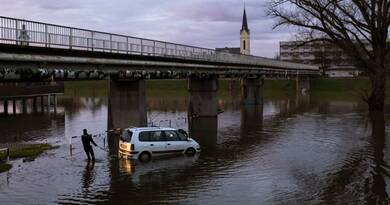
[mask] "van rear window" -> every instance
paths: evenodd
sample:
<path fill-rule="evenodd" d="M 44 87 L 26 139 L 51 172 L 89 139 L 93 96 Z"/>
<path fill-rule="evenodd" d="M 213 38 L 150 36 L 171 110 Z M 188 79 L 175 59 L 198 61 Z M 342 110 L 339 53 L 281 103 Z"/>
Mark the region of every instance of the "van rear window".
<path fill-rule="evenodd" d="M 129 142 L 131 142 L 131 140 L 133 133 L 129 130 L 125 130 L 122 135 L 121 137 L 122 141 Z"/>

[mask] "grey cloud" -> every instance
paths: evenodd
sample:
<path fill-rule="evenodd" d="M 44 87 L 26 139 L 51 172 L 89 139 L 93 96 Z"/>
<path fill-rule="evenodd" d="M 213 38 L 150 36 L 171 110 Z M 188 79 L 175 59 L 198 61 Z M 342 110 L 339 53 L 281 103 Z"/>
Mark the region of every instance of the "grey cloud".
<path fill-rule="evenodd" d="M 42 0 L 39 2 L 41 7 L 45 9 L 54 10 L 74 9 L 80 8 L 79 3 L 79 1 L 75 0 L 69 0 L 65 1 L 57 0 Z M 36 2 L 35 0 L 34 2 Z"/>

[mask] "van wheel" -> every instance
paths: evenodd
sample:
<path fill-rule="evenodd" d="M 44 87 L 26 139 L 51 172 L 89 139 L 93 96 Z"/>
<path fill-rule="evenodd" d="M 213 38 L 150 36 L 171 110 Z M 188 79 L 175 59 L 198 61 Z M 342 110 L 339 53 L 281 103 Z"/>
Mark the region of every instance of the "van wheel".
<path fill-rule="evenodd" d="M 150 153 L 146 152 L 142 152 L 139 157 L 139 160 L 142 162 L 146 162 L 150 161 L 151 157 Z"/>
<path fill-rule="evenodd" d="M 188 156 L 194 156 L 196 152 L 197 151 L 193 148 L 191 147 L 189 148 L 185 151 L 185 154 Z"/>

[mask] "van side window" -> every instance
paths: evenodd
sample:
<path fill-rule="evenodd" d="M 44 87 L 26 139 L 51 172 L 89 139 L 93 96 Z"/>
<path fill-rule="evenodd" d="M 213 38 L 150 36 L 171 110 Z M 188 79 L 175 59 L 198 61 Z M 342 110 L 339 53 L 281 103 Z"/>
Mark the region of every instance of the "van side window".
<path fill-rule="evenodd" d="M 139 133 L 139 141 L 151 141 L 150 138 L 150 132 L 143 132 Z"/>
<path fill-rule="evenodd" d="M 151 131 L 150 134 L 150 141 L 165 141 L 165 139 L 162 131 Z"/>
<path fill-rule="evenodd" d="M 130 142 L 133 134 L 130 130 L 125 130 L 122 134 L 121 139 L 123 140 L 121 141 Z"/>
<path fill-rule="evenodd" d="M 165 131 L 165 136 L 167 141 L 181 141 L 181 140 L 177 134 L 177 132 L 175 131 Z"/>

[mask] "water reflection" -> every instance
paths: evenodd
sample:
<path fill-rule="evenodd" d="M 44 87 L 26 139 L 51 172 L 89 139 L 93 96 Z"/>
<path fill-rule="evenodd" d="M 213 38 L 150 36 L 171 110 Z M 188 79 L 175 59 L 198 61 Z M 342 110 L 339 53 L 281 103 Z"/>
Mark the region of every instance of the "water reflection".
<path fill-rule="evenodd" d="M 88 190 L 93 183 L 94 181 L 95 175 L 94 171 L 95 161 L 90 161 L 88 160 L 85 166 L 84 172 L 82 178 L 82 182 L 83 186 L 82 186 L 86 195 L 88 194 Z"/>
<path fill-rule="evenodd" d="M 388 171 L 390 167 L 384 160 L 384 153 L 386 141 L 386 137 L 384 113 L 374 113 L 370 115 L 371 129 L 372 131 L 370 143 L 373 148 L 372 165 L 371 164 L 372 171 L 370 171 L 371 177 L 368 181 L 369 186 L 367 196 L 367 204 L 389 204 L 390 200 L 388 195 L 386 191 L 386 184 L 384 176 L 390 176 Z"/>
<path fill-rule="evenodd" d="M 119 161 L 119 170 L 121 175 L 126 175 L 131 176 L 131 180 L 133 184 L 143 185 L 148 184 L 155 183 L 159 183 L 161 178 L 166 176 L 168 173 L 174 175 L 181 173 L 175 173 L 176 170 L 186 169 L 190 168 L 195 164 L 199 157 L 199 155 L 196 155 L 192 157 L 177 156 L 175 157 L 164 158 L 147 163 L 140 163 L 136 161 L 121 159 Z"/>
<path fill-rule="evenodd" d="M 384 121 L 390 120 L 390 115 L 375 115 L 367 117 L 364 104 L 357 100 L 313 95 L 300 96 L 282 95 L 264 96 L 264 106 L 241 106 L 240 101 L 233 96 L 219 97 L 218 102 L 224 112 L 218 115 L 218 119 L 209 117 L 201 118 L 192 115 L 188 124 L 182 123 L 179 128 L 189 128 L 190 134 L 200 142 L 203 149 L 200 155 L 194 158 L 180 157 L 158 160 L 146 164 L 118 159 L 99 149 L 95 149 L 98 161 L 94 164 L 88 164 L 84 159 L 81 143 L 75 139 L 74 156 L 69 156 L 67 144 L 40 157 L 35 162 L 27 163 L 17 162 L 9 174 L 0 174 L 0 199 L 3 204 L 25 204 L 31 201 L 41 204 L 59 203 L 64 204 L 159 204 L 163 203 L 182 204 L 375 204 L 388 204 L 389 178 L 389 141 L 386 134 L 390 128 Z M 141 116 L 125 109 L 134 102 L 124 95 L 111 105 L 107 96 L 65 96 L 59 99 L 59 106 L 64 106 L 64 113 L 56 115 L 40 115 L 10 116 L 6 120 L 0 117 L 0 124 L 2 132 L 2 142 L 19 141 L 34 141 L 42 139 L 49 139 L 54 136 L 68 136 L 79 135 L 83 127 L 95 134 L 103 132 L 112 124 L 122 124 L 128 126 L 134 115 Z M 146 97 L 146 103 L 150 108 L 147 114 L 158 121 L 187 116 L 188 99 L 182 96 L 157 96 Z M 17 140 L 13 137 L 18 127 L 22 127 Z M 96 142 L 101 146 L 104 139 L 97 137 Z"/>
<path fill-rule="evenodd" d="M 241 109 L 241 127 L 240 125 L 241 133 L 241 137 L 249 136 L 248 135 L 248 133 L 258 131 L 262 129 L 263 119 L 263 105 L 243 105 Z"/>
<path fill-rule="evenodd" d="M 208 117 L 190 116 L 189 119 L 189 135 L 197 141 L 201 146 L 204 152 L 205 151 L 211 151 L 216 148 L 217 140 L 218 118 L 216 117 Z"/>
<path fill-rule="evenodd" d="M 65 115 L 62 111 L 58 113 L 32 113 L 28 114 L 8 115 L 4 115 L 0 116 L 0 131 L 1 129 L 0 143 L 10 143 L 32 141 L 48 141 L 52 143 L 64 137 L 65 133 L 64 127 L 65 123 Z"/>

